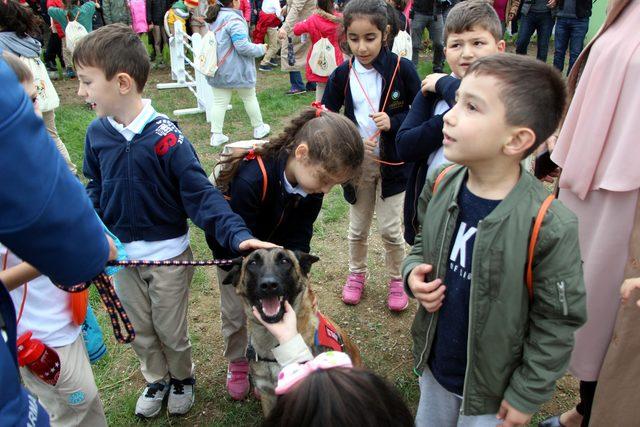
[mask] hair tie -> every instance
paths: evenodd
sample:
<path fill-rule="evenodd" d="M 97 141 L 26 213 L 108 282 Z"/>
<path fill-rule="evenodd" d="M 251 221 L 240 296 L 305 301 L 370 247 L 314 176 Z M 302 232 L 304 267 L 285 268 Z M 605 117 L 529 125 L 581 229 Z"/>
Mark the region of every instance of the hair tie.
<path fill-rule="evenodd" d="M 320 117 L 321 113 L 323 112 L 327 112 L 328 110 L 324 104 L 323 104 L 319 101 L 315 101 L 311 103 L 311 106 L 316 109 L 316 117 Z"/>
<path fill-rule="evenodd" d="M 351 359 L 346 353 L 334 351 L 331 351 L 319 354 L 316 358 L 303 364 L 295 363 L 285 366 L 278 375 L 278 382 L 275 391 L 278 396 L 286 393 L 312 373 L 319 370 L 326 370 L 336 368 L 352 368 L 353 366 Z"/>

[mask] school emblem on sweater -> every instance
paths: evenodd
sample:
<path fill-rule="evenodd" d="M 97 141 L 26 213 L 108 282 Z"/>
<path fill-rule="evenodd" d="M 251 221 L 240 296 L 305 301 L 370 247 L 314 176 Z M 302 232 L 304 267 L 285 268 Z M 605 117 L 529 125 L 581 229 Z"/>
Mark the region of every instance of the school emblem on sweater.
<path fill-rule="evenodd" d="M 400 95 L 398 91 L 396 90 L 394 91 L 393 91 L 391 95 L 391 99 L 394 100 L 394 101 L 399 99 Z"/>
<path fill-rule="evenodd" d="M 78 405 L 84 402 L 86 397 L 84 392 L 80 390 L 77 391 L 72 393 L 68 398 L 68 403 L 71 405 Z"/>

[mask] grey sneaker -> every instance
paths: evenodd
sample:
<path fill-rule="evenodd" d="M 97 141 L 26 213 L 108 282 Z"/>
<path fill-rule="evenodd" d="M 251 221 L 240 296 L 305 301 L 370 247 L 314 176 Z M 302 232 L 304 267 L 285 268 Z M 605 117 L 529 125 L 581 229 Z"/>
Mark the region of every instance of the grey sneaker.
<path fill-rule="evenodd" d="M 194 403 L 195 395 L 194 387 L 195 383 L 195 378 L 189 378 L 182 380 L 171 378 L 170 385 L 170 390 L 167 407 L 170 415 L 181 415 L 185 414 L 190 410 Z"/>
<path fill-rule="evenodd" d="M 137 401 L 135 411 L 136 416 L 143 418 L 149 418 L 157 416 L 160 413 L 164 399 L 169 389 L 168 384 L 164 381 L 160 381 L 155 383 L 148 383 L 147 386 Z"/>

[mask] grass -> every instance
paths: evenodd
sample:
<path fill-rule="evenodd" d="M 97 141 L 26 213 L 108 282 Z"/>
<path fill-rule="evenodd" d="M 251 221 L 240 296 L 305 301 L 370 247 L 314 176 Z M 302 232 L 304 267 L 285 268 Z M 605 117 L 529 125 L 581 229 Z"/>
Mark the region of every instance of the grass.
<path fill-rule="evenodd" d="M 348 271 L 347 263 L 348 253 L 345 237 L 348 223 L 348 207 L 339 190 L 335 189 L 326 197 L 321 214 L 314 227 L 312 251 L 321 258 L 312 271 L 314 285 L 322 310 L 344 327 L 361 349 L 366 366 L 383 375 L 396 386 L 411 409 L 415 411 L 419 397 L 417 382 L 413 374 L 409 328 L 414 314 L 414 307 L 400 314 L 392 314 L 386 307 L 386 293 L 383 249 L 374 227 L 369 252 L 369 282 L 362 303 L 355 307 L 347 307 L 340 300 L 341 285 Z M 219 295 L 212 268 L 197 268 L 191 287 L 189 321 L 197 381 L 195 406 L 187 416 L 175 418 L 164 414 L 143 424 L 151 426 L 225 426 L 257 425 L 261 419 L 261 408 L 254 398 L 241 403 L 232 401 L 225 393 L 226 361 L 222 358 L 223 342 L 220 330 Z M 102 326 L 109 353 L 93 367 L 109 425 L 126 426 L 142 423 L 133 414 L 137 398 L 144 385 L 137 360 L 130 347 L 115 343 L 108 319 L 97 295 L 92 295 L 92 304 Z M 313 93 L 286 97 L 282 94 L 289 88 L 287 73 L 275 71 L 268 74 L 258 73 L 258 97 L 265 122 L 271 124 L 274 134 L 282 130 L 288 118 L 314 100 Z M 95 115 L 75 95 L 77 84 L 76 80 L 55 83 L 63 103 L 56 112 L 58 129 L 75 163 L 81 168 L 85 130 Z M 153 70 L 144 95 L 151 98 L 156 109 L 173 117 L 172 110 L 195 106 L 195 99 L 187 89 L 157 90 L 155 84 L 169 81 L 168 71 Z M 203 114 L 177 117 L 182 130 L 195 146 L 206 173 L 211 172 L 220 150 L 209 146 L 209 127 Z M 232 97 L 233 110 L 227 112 L 224 130 L 233 141 L 252 138 L 249 120 L 238 97 Z M 575 383 L 564 378 L 554 399 L 536 419 L 566 409 L 575 401 Z M 197 259 L 209 259 L 211 255 L 201 230 L 191 226 L 191 246 Z M 422 77 L 430 71 L 430 63 L 421 62 L 419 72 Z"/>

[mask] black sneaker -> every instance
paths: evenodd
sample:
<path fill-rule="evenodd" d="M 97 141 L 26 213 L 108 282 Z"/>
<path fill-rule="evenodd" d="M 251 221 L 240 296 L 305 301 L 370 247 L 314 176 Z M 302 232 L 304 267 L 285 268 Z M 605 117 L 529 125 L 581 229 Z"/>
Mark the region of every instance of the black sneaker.
<path fill-rule="evenodd" d="M 262 64 L 259 66 L 259 70 L 264 72 L 268 72 L 273 70 L 273 66 L 269 64 Z"/>
<path fill-rule="evenodd" d="M 290 89 L 289 91 L 285 92 L 285 95 L 296 95 L 303 94 L 307 92 L 305 89 Z"/>
<path fill-rule="evenodd" d="M 275 68 L 279 66 L 280 64 L 280 62 L 273 59 L 269 61 L 269 65 L 270 65 Z"/>

